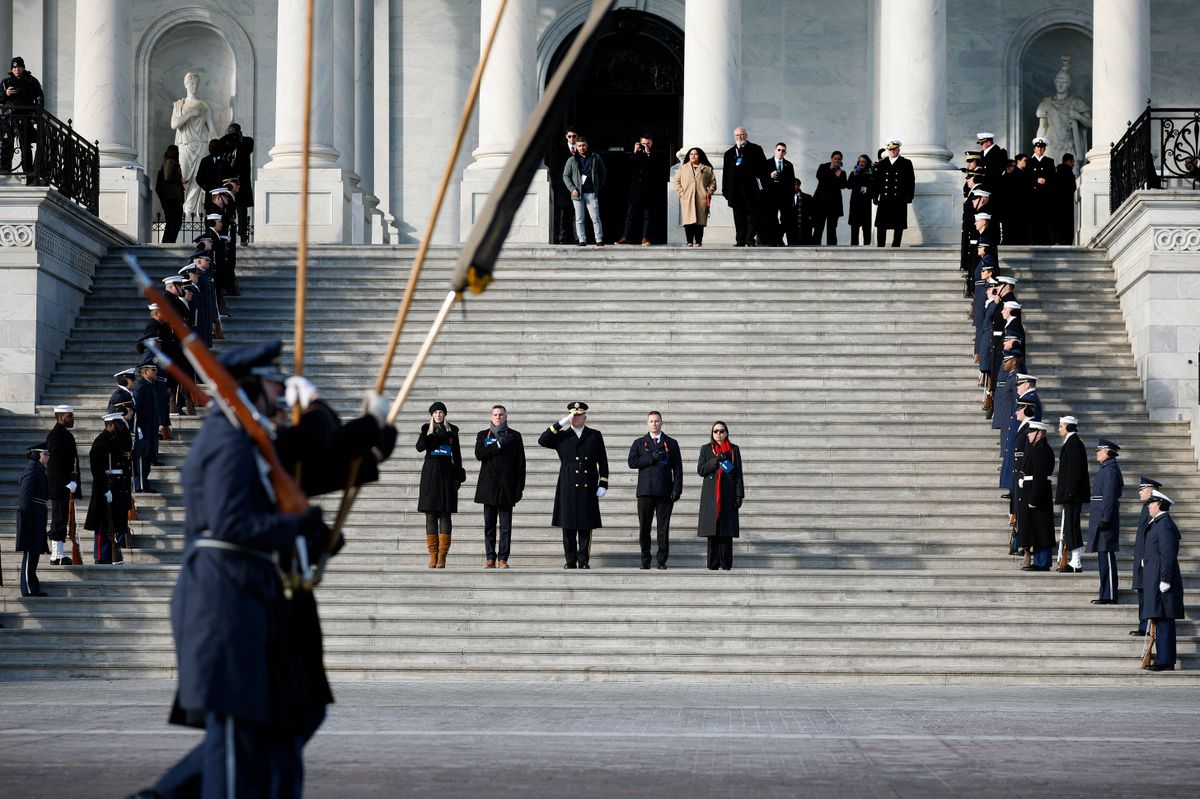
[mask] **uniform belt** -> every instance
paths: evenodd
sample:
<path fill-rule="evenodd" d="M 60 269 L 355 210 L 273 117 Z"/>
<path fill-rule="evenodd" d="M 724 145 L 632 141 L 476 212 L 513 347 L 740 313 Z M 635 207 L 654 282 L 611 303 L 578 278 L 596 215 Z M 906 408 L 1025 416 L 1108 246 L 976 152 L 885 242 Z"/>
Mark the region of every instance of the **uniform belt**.
<path fill-rule="evenodd" d="M 278 568 L 279 559 L 277 553 L 269 553 L 234 543 L 211 538 L 211 531 L 201 531 L 200 537 L 193 540 L 190 544 L 195 547 L 220 550 L 257 558 L 271 563 Z"/>
<path fill-rule="evenodd" d="M 104 474 L 113 475 L 120 475 L 124 474 L 123 470 L 117 469 L 115 470 L 106 470 Z"/>
<path fill-rule="evenodd" d="M 48 500 L 34 497 L 36 498 L 31 498 L 32 503 L 33 502 L 44 506 L 48 505 Z"/>

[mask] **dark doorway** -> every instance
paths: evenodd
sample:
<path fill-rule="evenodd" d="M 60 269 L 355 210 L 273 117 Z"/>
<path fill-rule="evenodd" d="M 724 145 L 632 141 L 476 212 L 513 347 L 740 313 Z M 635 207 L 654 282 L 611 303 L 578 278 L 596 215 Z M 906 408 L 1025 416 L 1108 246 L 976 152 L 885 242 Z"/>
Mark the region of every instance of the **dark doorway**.
<path fill-rule="evenodd" d="M 551 123 L 555 130 L 546 133 L 551 148 L 565 148 L 564 131 L 571 124 L 588 139 L 591 151 L 600 153 L 607 171 L 607 183 L 599 195 L 606 242 L 620 239 L 625 226 L 629 188 L 630 159 L 634 144 L 643 133 L 653 135 L 657 171 L 661 171 L 661 180 L 649 187 L 653 219 L 651 240 L 657 244 L 666 242 L 666 218 L 665 185 L 682 137 L 683 60 L 683 33 L 668 21 L 641 11 L 623 8 L 610 14 L 577 94 L 566 103 L 564 115 Z M 551 60 L 548 75 L 553 75 L 574 38 L 573 32 L 560 46 Z M 547 165 L 562 164 L 562 153 L 547 151 Z M 551 167 L 549 180 L 561 182 L 561 176 Z M 550 242 L 555 240 L 555 219 L 551 218 Z M 641 238 L 641 224 L 635 225 L 636 237 Z"/>

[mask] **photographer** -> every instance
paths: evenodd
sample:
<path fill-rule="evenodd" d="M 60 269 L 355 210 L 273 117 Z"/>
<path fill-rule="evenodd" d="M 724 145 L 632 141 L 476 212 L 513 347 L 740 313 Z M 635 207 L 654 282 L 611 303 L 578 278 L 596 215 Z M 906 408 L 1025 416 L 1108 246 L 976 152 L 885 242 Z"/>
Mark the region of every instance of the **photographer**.
<path fill-rule="evenodd" d="M 35 172 L 32 147 L 35 133 L 35 127 L 31 111 L 26 111 L 26 115 L 18 116 L 13 112 L 20 113 L 19 109 L 39 109 L 43 106 L 44 96 L 40 82 L 26 70 L 23 58 L 17 56 L 12 59 L 10 73 L 0 83 L 0 104 L 3 108 L 4 123 L 0 140 L 0 173 L 11 173 L 16 138 L 20 138 L 22 169 L 27 176 Z"/>

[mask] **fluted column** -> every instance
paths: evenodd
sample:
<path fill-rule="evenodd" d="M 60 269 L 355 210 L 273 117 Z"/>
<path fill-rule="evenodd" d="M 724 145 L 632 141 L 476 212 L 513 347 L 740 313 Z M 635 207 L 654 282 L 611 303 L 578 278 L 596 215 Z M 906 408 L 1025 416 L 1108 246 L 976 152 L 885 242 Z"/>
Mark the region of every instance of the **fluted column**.
<path fill-rule="evenodd" d="M 356 55 L 355 74 L 355 89 L 354 166 L 362 186 L 373 193 L 374 161 L 373 157 L 375 113 L 374 78 L 374 0 L 355 0 L 355 26 L 354 47 Z"/>
<path fill-rule="evenodd" d="M 334 62 L 333 74 L 343 76 L 355 76 L 353 81 L 357 82 L 358 69 L 355 39 L 356 3 L 352 0 L 333 3 L 333 25 L 332 50 Z M 338 153 L 340 166 L 347 171 L 355 171 L 356 90 L 348 90 L 343 83 L 333 94 L 333 143 Z M 316 83 L 318 87 L 324 82 L 323 78 Z"/>
<path fill-rule="evenodd" d="M 278 0 L 277 24 L 275 145 L 269 152 L 270 160 L 263 169 L 295 168 L 300 166 L 303 156 L 303 128 L 305 108 L 304 72 L 306 57 L 306 0 Z M 344 80 L 334 72 L 334 0 L 315 0 L 314 21 L 313 72 L 314 77 L 309 158 L 311 166 L 338 166 L 338 153 L 334 143 L 334 113 L 335 95 L 344 90 Z"/>
<path fill-rule="evenodd" d="M 1143 112 L 1150 97 L 1150 4 L 1141 0 L 1094 0 L 1093 19 L 1093 143 L 1087 154 L 1088 162 L 1081 171 L 1081 215 L 1080 243 L 1087 244 L 1109 218 L 1109 176 L 1111 145 L 1123 136 L 1129 124 Z"/>
<path fill-rule="evenodd" d="M 742 0 L 688 0 L 685 6 L 685 21 L 683 149 L 697 146 L 705 150 L 711 160 L 733 144 L 733 128 L 744 124 L 741 115 L 741 72 Z"/>

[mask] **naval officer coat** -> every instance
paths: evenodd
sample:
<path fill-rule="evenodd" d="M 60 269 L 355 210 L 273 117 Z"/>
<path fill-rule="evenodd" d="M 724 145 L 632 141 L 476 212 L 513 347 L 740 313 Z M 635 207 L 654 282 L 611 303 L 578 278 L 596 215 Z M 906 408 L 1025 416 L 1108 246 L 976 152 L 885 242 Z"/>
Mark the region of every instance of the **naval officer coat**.
<path fill-rule="evenodd" d="M 1133 555 L 1132 588 L 1136 590 L 1144 588 L 1143 574 L 1144 570 L 1143 562 L 1145 555 L 1145 539 L 1150 520 L 1148 504 L 1144 502 L 1140 511 L 1137 529 L 1135 536 Z"/>
<path fill-rule="evenodd" d="M 1094 479 L 1089 510 L 1089 535 L 1088 552 L 1116 552 L 1120 550 L 1119 533 L 1120 509 L 1120 498 L 1123 487 L 1123 478 L 1116 458 L 1110 458 L 1101 465 Z"/>
<path fill-rule="evenodd" d="M 48 497 L 49 486 L 46 467 L 38 462 L 30 461 L 21 476 L 16 515 L 16 551 L 48 554 L 50 550 L 47 543 Z"/>
<path fill-rule="evenodd" d="M 1180 533 L 1176 524 L 1168 513 L 1164 512 L 1149 522 L 1147 529 L 1144 559 L 1143 598 L 1140 615 L 1142 620 L 1159 618 L 1176 619 L 1184 618 L 1182 574 L 1178 562 Z M 1159 590 L 1159 583 L 1168 583 L 1171 587 L 1165 594 Z"/>
<path fill-rule="evenodd" d="M 608 487 L 609 472 L 606 451 L 602 434 L 598 430 L 585 426 L 578 436 L 572 427 L 560 428 L 556 423 L 541 434 L 538 442 L 540 446 L 558 451 L 560 466 L 553 507 L 552 526 L 570 530 L 593 530 L 602 526 L 597 487 Z"/>
<path fill-rule="evenodd" d="M 908 204 L 912 202 L 915 194 L 915 179 L 912 161 L 899 155 L 893 163 L 887 155 L 875 164 L 875 184 L 877 191 L 877 208 L 874 227 L 885 229 L 907 229 Z"/>

